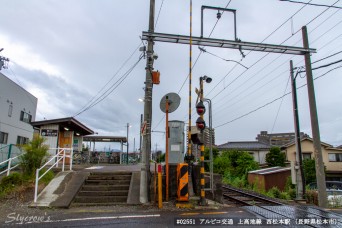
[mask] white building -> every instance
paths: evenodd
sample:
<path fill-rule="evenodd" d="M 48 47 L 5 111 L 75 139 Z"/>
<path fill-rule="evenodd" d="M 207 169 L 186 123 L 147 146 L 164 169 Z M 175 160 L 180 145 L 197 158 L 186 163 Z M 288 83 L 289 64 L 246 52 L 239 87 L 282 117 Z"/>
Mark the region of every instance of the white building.
<path fill-rule="evenodd" d="M 1 147 L 7 144 L 23 144 L 27 142 L 32 139 L 34 130 L 30 123 L 35 120 L 36 115 L 37 103 L 37 98 L 18 85 L 14 82 L 1 73 L 0 74 L 0 147 Z"/>

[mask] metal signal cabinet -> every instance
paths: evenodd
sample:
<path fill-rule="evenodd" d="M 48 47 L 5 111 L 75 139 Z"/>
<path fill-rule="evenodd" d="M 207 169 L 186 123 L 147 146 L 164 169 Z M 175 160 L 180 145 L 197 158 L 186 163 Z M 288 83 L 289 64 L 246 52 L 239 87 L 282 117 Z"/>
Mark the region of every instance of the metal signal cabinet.
<path fill-rule="evenodd" d="M 188 185 L 188 164 L 186 163 L 179 163 L 177 166 L 177 187 L 178 185 L 177 192 L 177 200 L 180 201 L 187 201 L 189 200 Z"/>
<path fill-rule="evenodd" d="M 168 149 L 169 147 L 169 161 L 168 159 L 169 164 L 172 164 L 176 165 L 184 162 L 184 145 L 185 141 L 184 132 L 185 122 L 176 120 L 172 120 L 168 122 L 169 132 L 169 143 Z"/>

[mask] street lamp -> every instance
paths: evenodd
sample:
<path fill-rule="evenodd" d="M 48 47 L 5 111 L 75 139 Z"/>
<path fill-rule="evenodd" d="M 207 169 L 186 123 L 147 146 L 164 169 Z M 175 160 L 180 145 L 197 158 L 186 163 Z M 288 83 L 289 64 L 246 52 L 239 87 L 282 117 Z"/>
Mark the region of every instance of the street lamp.
<path fill-rule="evenodd" d="M 207 83 L 211 83 L 212 80 L 213 79 L 209 77 L 205 75 L 206 76 L 200 77 L 200 83 L 202 81 L 206 81 Z"/>

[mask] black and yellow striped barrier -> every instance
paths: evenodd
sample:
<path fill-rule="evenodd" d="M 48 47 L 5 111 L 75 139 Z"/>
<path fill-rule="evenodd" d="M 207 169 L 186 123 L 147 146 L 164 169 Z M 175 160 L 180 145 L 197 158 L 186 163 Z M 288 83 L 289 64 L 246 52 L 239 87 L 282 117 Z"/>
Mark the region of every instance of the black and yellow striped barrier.
<path fill-rule="evenodd" d="M 188 185 L 188 164 L 186 163 L 179 163 L 177 166 L 177 181 L 178 185 L 177 194 L 177 200 L 180 201 L 187 201 L 189 200 Z"/>

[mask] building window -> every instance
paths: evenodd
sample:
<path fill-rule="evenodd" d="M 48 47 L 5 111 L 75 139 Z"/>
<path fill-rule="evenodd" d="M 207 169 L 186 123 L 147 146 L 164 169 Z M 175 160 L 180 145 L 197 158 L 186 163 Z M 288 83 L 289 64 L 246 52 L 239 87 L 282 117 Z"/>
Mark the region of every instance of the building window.
<path fill-rule="evenodd" d="M 8 137 L 8 133 L 2 132 L 0 132 L 0 144 L 7 144 Z"/>
<path fill-rule="evenodd" d="M 342 162 L 342 153 L 334 153 L 336 154 L 331 153 L 327 155 L 329 156 L 329 162 Z"/>
<path fill-rule="evenodd" d="M 12 115 L 13 108 L 13 104 L 11 103 L 9 106 L 8 112 L 8 116 L 11 117 Z"/>
<path fill-rule="evenodd" d="M 30 115 L 30 114 L 23 111 L 21 111 L 20 118 L 21 121 L 28 123 L 30 123 L 32 119 L 32 115 Z"/>
<path fill-rule="evenodd" d="M 302 153 L 303 159 L 303 160 L 307 159 L 311 159 L 311 153 Z"/>
<path fill-rule="evenodd" d="M 29 140 L 28 138 L 20 136 L 18 136 L 17 139 L 17 144 L 20 145 L 28 144 Z"/>

